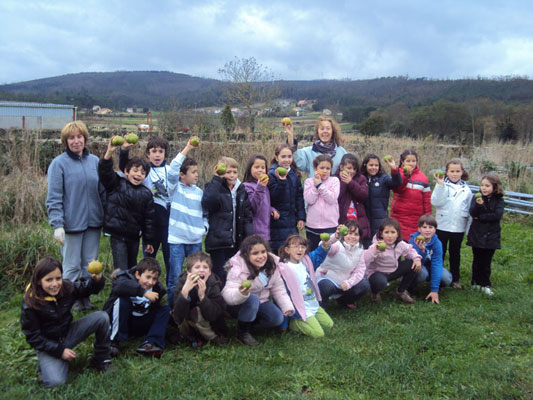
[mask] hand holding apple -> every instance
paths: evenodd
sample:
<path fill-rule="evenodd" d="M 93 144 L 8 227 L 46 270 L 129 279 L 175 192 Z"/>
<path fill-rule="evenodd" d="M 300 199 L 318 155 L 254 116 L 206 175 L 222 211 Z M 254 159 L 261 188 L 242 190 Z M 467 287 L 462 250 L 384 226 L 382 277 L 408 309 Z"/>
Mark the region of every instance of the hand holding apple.
<path fill-rule="evenodd" d="M 390 155 L 388 155 L 384 157 L 384 161 L 388 164 L 391 169 L 396 169 L 396 164 L 392 156 Z"/>
<path fill-rule="evenodd" d="M 341 171 L 339 175 L 340 176 L 340 180 L 346 184 L 349 184 L 352 179 L 352 177 L 348 171 L 344 170 L 345 171 Z"/>
<path fill-rule="evenodd" d="M 317 171 L 315 171 L 313 179 L 314 180 L 314 184 L 315 186 L 321 183 L 322 182 L 322 178 L 320 173 Z"/>
<path fill-rule="evenodd" d="M 269 178 L 267 174 L 261 174 L 258 179 L 258 184 L 262 186 L 267 186 L 269 181 Z"/>

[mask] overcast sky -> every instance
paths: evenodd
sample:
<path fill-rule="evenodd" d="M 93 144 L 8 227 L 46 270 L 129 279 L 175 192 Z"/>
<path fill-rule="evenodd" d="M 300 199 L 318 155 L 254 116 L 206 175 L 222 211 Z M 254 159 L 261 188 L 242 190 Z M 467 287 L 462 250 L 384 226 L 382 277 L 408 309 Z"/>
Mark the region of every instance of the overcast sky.
<path fill-rule="evenodd" d="M 280 79 L 363 79 L 387 76 L 399 76 L 439 78 L 489 77 L 515 75 L 533 77 L 533 1 L 517 1 L 373 0 L 331 1 L 301 0 L 283 1 L 262 1 L 100 0 L 70 1 L 0 0 L 0 84 L 17 82 L 78 72 L 105 72 L 121 70 L 153 70 L 179 72 L 202 77 L 221 78 L 217 70 L 234 57 L 255 57 L 258 62 L 267 67 Z"/>

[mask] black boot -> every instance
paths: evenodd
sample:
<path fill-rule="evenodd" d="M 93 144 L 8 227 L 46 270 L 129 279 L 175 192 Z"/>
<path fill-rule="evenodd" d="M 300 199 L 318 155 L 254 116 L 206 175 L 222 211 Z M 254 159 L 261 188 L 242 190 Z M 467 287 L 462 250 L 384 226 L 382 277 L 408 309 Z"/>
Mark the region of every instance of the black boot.
<path fill-rule="evenodd" d="M 255 346 L 259 345 L 259 342 L 252 336 L 250 332 L 252 324 L 252 322 L 246 322 L 238 321 L 237 337 L 236 337 L 239 342 L 246 345 L 251 346 Z"/>

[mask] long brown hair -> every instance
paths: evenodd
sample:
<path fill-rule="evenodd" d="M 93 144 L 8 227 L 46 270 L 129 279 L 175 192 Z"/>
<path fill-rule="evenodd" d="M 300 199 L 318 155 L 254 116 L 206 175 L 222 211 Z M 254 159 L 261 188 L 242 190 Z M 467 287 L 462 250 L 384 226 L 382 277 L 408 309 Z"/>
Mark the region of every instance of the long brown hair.
<path fill-rule="evenodd" d="M 290 166 L 291 170 L 293 170 L 299 178 L 301 174 L 298 169 L 294 160 L 294 154 L 295 150 L 294 147 L 293 147 L 286 143 L 277 146 L 274 152 L 275 157 L 271 160 L 271 166 L 275 164 L 279 166 L 279 162 L 274 158 L 278 156 L 283 149 L 289 149 L 293 154 L 293 160 Z"/>
<path fill-rule="evenodd" d="M 249 261 L 250 256 L 250 252 L 253 246 L 260 244 L 264 246 L 267 252 L 267 260 L 265 266 L 261 269 L 266 272 L 267 276 L 271 276 L 276 268 L 276 263 L 274 259 L 271 254 L 270 246 L 266 240 L 257 234 L 253 234 L 244 239 L 240 247 L 240 255 L 245 262 L 250 272 L 249 277 L 250 281 L 256 278 L 260 271 Z"/>
<path fill-rule="evenodd" d="M 27 288 L 24 297 L 24 302 L 30 307 L 36 309 L 40 309 L 42 305 L 46 302 L 45 298 L 49 295 L 42 289 L 41 280 L 47 275 L 57 269 L 59 269 L 62 274 L 62 266 L 58 259 L 48 256 L 39 260 L 36 265 L 30 283 Z M 68 281 L 63 280 L 61 288 L 56 298 L 61 298 L 71 293 L 73 289 L 72 284 Z"/>
<path fill-rule="evenodd" d="M 331 124 L 332 130 L 332 139 L 336 144 L 339 147 L 342 141 L 341 134 L 341 129 L 338 123 L 333 119 L 329 117 L 325 116 L 320 116 L 317 120 L 315 126 L 315 135 L 314 139 L 315 141 L 319 139 L 318 135 L 318 131 L 321 123 L 324 122 L 328 122 Z"/>
<path fill-rule="evenodd" d="M 383 240 L 383 232 L 387 226 L 391 226 L 398 232 L 398 236 L 394 244 L 398 244 L 402 239 L 401 227 L 397 220 L 393 218 L 386 218 L 382 220 L 377 233 L 376 236 L 378 239 Z"/>
<path fill-rule="evenodd" d="M 493 188 L 493 190 L 492 195 L 501 197 L 505 194 L 504 193 L 503 187 L 500 179 L 497 174 L 489 173 L 491 174 L 487 174 L 482 177 L 480 182 L 485 179 L 490 182 Z"/>

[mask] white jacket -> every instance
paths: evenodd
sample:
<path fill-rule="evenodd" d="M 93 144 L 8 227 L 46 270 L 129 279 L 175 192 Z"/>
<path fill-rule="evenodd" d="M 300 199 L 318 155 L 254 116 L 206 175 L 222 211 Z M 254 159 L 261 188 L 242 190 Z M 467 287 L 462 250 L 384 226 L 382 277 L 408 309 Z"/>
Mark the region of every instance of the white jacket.
<path fill-rule="evenodd" d="M 469 210 L 472 197 L 472 193 L 468 185 L 463 185 L 446 182 L 443 184 L 437 184 L 434 189 L 431 196 L 431 203 L 436 209 L 436 218 L 439 230 L 449 232 L 466 232 L 470 217 Z"/>

